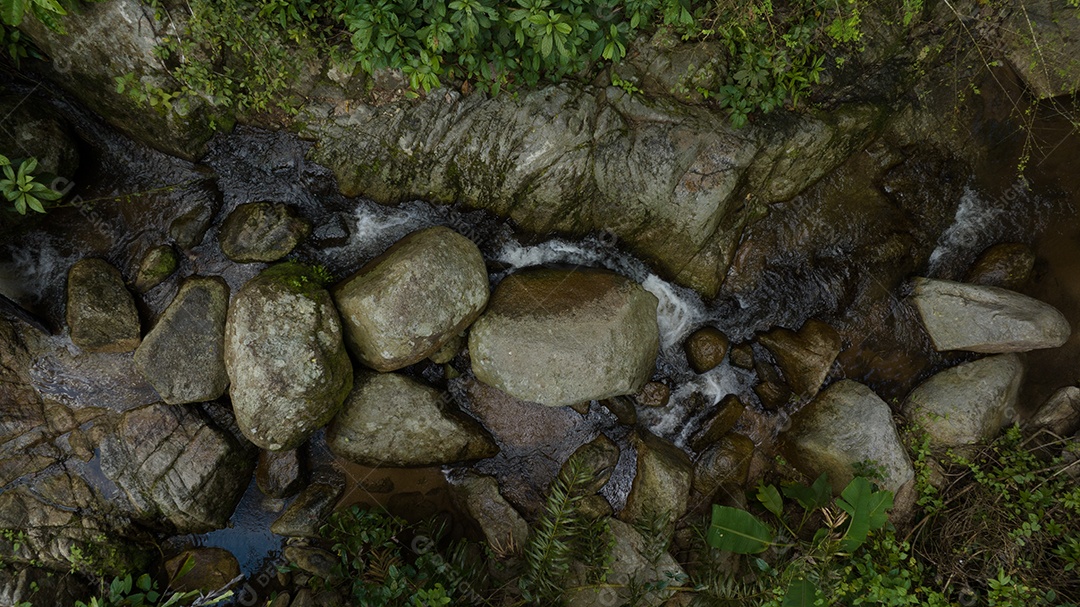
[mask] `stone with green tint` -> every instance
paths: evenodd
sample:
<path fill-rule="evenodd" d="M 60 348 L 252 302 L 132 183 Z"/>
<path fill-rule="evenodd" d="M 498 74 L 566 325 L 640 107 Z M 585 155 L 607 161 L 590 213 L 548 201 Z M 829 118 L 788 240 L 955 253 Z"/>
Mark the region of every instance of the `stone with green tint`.
<path fill-rule="evenodd" d="M 145 293 L 158 285 L 175 272 L 178 266 L 178 258 L 174 249 L 166 244 L 149 250 L 143 258 L 135 277 L 133 288 L 140 293 Z"/>
<path fill-rule="evenodd" d="M 92 258 L 77 261 L 68 272 L 66 317 L 73 343 L 85 351 L 114 353 L 134 350 L 140 344 L 140 322 L 132 295 L 127 291 L 120 272 L 106 261 Z"/>
<path fill-rule="evenodd" d="M 305 219 L 300 217 L 292 207 L 280 203 L 256 202 L 241 205 L 231 212 L 222 224 L 220 230 L 220 242 L 222 251 L 229 259 L 239 262 L 271 262 L 279 260 L 289 254 L 311 231 L 311 223 Z"/>

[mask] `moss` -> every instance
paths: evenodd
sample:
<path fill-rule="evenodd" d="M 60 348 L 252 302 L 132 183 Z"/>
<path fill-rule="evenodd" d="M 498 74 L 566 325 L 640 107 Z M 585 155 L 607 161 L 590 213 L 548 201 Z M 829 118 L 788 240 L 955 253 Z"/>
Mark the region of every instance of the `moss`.
<path fill-rule="evenodd" d="M 286 286 L 290 292 L 305 296 L 310 298 L 315 293 L 323 290 L 334 279 L 323 266 L 313 266 L 294 261 L 287 261 L 267 268 L 258 277 L 260 281 L 272 281 Z"/>

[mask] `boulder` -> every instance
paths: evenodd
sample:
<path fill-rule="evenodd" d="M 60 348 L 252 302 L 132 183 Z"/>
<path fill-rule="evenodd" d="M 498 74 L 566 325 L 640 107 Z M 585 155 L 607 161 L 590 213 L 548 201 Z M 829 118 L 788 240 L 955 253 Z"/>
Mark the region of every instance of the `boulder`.
<path fill-rule="evenodd" d="M 246 437 L 261 448 L 275 451 L 295 448 L 334 417 L 352 388 L 354 370 L 345 350 L 338 314 L 329 295 L 307 269 L 298 264 L 284 263 L 265 270 L 242 287 L 230 305 L 226 325 L 225 364 L 231 384 L 229 392 L 238 425 Z"/>
<path fill-rule="evenodd" d="M 282 556 L 297 569 L 319 579 L 328 585 L 332 586 L 341 583 L 344 579 L 340 572 L 340 558 L 337 554 L 313 546 L 293 545 L 288 545 L 283 549 Z M 289 607 L 296 607 L 297 599 L 289 603 Z"/>
<path fill-rule="evenodd" d="M 907 419 L 927 434 L 935 447 L 955 447 L 975 444 L 995 437 L 1004 426 L 1014 421 L 1017 416 L 1016 405 L 1024 374 L 1024 365 L 1016 354 L 1006 354 L 985 358 L 953 367 L 930 377 L 909 394 L 903 405 L 903 413 Z"/>
<path fill-rule="evenodd" d="M 356 385 L 341 410 L 327 429 L 327 444 L 336 455 L 364 465 L 417 466 L 441 465 L 490 457 L 499 451 L 495 443 L 477 423 L 454 410 L 448 393 L 426 386 L 406 376 L 390 373 L 383 374 L 363 373 L 357 376 Z"/>
<path fill-rule="evenodd" d="M 923 278 L 915 278 L 912 299 L 927 331 L 937 350 L 964 350 L 987 353 L 1021 352 L 1036 349 L 1058 347 L 1067 341 L 1071 333 L 1071 327 L 1063 315 L 1053 307 L 1037 300 L 1002 288 Z"/>
<path fill-rule="evenodd" d="M 66 316 L 73 343 L 85 351 L 94 352 L 127 352 L 135 349 L 140 343 L 140 323 L 132 295 L 126 289 L 120 272 L 107 262 L 99 259 L 88 258 L 76 262 L 69 270 L 67 288 L 67 307 Z"/>
<path fill-rule="evenodd" d="M 156 525 L 163 518 L 180 533 L 201 533 L 225 527 L 249 483 L 254 464 L 246 449 L 227 431 L 218 427 L 193 408 L 156 404 L 128 411 L 121 418 L 115 430 L 104 438 L 101 444 L 101 469 L 128 497 L 137 518 Z"/>
<path fill-rule="evenodd" d="M 811 318 L 797 333 L 784 328 L 776 328 L 759 336 L 758 341 L 772 353 L 788 385 L 796 395 L 803 397 L 812 397 L 820 389 L 841 349 L 841 338 L 835 329 L 823 322 Z"/>
<path fill-rule="evenodd" d="M 432 355 L 467 328 L 483 311 L 489 296 L 488 276 L 484 260 L 479 250 L 472 241 L 446 227 L 433 227 L 411 233 L 334 288 L 333 294 L 346 328 L 346 340 L 351 351 L 366 365 L 379 371 L 392 371 L 418 362 Z"/>
<path fill-rule="evenodd" d="M 239 562 L 231 552 L 222 548 L 212 547 L 198 547 L 185 550 L 165 562 L 165 571 L 168 576 L 170 589 L 180 593 L 192 591 L 208 594 L 223 589 L 241 575 Z"/>
<path fill-rule="evenodd" d="M 272 451 L 260 450 L 256 466 L 255 475 L 257 485 L 263 494 L 272 498 L 282 498 L 291 496 L 298 492 L 304 479 L 304 470 L 298 449 L 283 451 Z"/>
<path fill-rule="evenodd" d="M 1001 44 L 1004 55 L 1035 97 L 1041 99 L 1076 93 L 1080 80 L 1080 24 L 1075 9 L 1068 4 L 1051 0 L 1030 0 L 1003 12 L 1005 17 L 997 43 Z"/>
<path fill-rule="evenodd" d="M 138 369 L 167 404 L 179 404 L 215 400 L 224 394 L 229 382 L 224 363 L 224 338 L 229 295 L 229 287 L 220 277 L 192 277 L 185 281 L 172 302 L 135 352 L 135 362 Z"/>
<path fill-rule="evenodd" d="M 746 483 L 754 450 L 753 441 L 744 435 L 736 433 L 729 433 L 704 450 L 697 458 L 695 462 L 692 484 L 694 490 L 709 499 L 720 489 L 726 487 L 738 492 Z"/>
<path fill-rule="evenodd" d="M 175 272 L 178 266 L 178 258 L 174 249 L 166 244 L 152 248 L 148 251 L 141 261 L 132 286 L 139 293 L 145 293 L 158 285 Z"/>
<path fill-rule="evenodd" d="M 343 483 L 315 482 L 311 484 L 303 490 L 272 524 L 270 528 L 274 534 L 289 537 L 319 538 L 320 527 L 333 511 L 343 492 Z"/>
<path fill-rule="evenodd" d="M 36 97 L 21 95 L 0 95 L 0 124 L 6 139 L 4 148 L 0 151 L 11 160 L 33 157 L 39 162 L 34 174 L 37 181 L 61 190 L 74 178 L 80 159 L 77 140 L 66 120 L 47 102 Z M 50 178 L 54 176 L 66 178 L 54 186 Z"/>
<path fill-rule="evenodd" d="M 637 451 L 636 470 L 624 508 L 618 516 L 622 520 L 631 523 L 646 523 L 661 522 L 665 528 L 671 529 L 677 519 L 685 513 L 688 504 L 693 468 L 689 457 L 680 449 L 670 442 L 643 431 L 633 439 Z"/>
<path fill-rule="evenodd" d="M 651 545 L 651 538 L 647 539 L 630 524 L 611 518 L 609 522 L 612 538 L 609 570 L 605 584 L 570 583 L 565 597 L 568 607 L 609 607 L 615 605 L 639 605 L 647 607 L 658 607 L 676 593 L 671 587 L 674 580 L 685 579 L 685 574 L 677 562 L 664 550 L 657 556 Z M 635 593 L 634 589 L 641 589 L 641 593 Z"/>
<path fill-rule="evenodd" d="M 692 436 L 690 443 L 691 448 L 699 453 L 721 439 L 733 428 L 745 410 L 745 406 L 738 396 L 729 393 L 716 406 L 715 410 L 709 415 L 701 426 Z"/>
<path fill-rule="evenodd" d="M 734 345 L 730 349 L 730 359 L 732 364 L 737 367 L 744 369 L 753 369 L 755 364 L 753 349 L 751 343 L 742 343 Z"/>
<path fill-rule="evenodd" d="M 222 252 L 230 259 L 237 262 L 271 262 L 279 260 L 289 254 L 311 231 L 311 223 L 298 216 L 293 208 L 282 203 L 254 202 L 240 205 L 230 213 L 221 226 L 219 236 Z"/>
<path fill-rule="evenodd" d="M 563 466 L 561 472 L 566 473 L 571 460 L 576 460 L 587 470 L 591 472 L 591 480 L 579 490 L 585 494 L 592 494 L 598 492 L 609 480 L 619 459 L 620 449 L 613 441 L 603 434 L 599 434 L 596 438 L 578 448 Z"/>
<path fill-rule="evenodd" d="M 711 370 L 720 364 L 726 355 L 730 344 L 728 337 L 714 327 L 707 326 L 693 332 L 687 339 L 684 346 L 688 361 L 692 369 L 699 374 Z"/>
<path fill-rule="evenodd" d="M 1060 437 L 1070 436 L 1080 430 L 1080 388 L 1073 386 L 1067 386 L 1056 391 L 1027 421 L 1026 425 L 1035 431 L 1046 430 Z"/>
<path fill-rule="evenodd" d="M 659 347 L 656 297 L 633 281 L 608 271 L 588 269 L 561 270 L 537 269 L 517 273 L 506 278 L 495 291 L 487 311 L 476 321 L 470 332 L 469 349 L 473 371 L 478 379 L 520 399 L 552 406 L 572 405 L 579 402 L 637 393 L 651 377 Z"/>
<path fill-rule="evenodd" d="M 451 486 L 454 497 L 464 510 L 479 526 L 490 546 L 498 552 L 515 552 L 524 548 L 528 539 L 529 526 L 521 516 L 506 500 L 500 493 L 497 480 L 491 476 L 484 476 L 469 472 Z"/>
<path fill-rule="evenodd" d="M 1029 279 L 1036 259 L 1034 251 L 1027 245 L 1020 243 L 1002 243 L 990 247 L 981 253 L 979 257 L 967 273 L 964 282 L 982 285 L 999 287 L 1014 290 L 1023 286 Z"/>
<path fill-rule="evenodd" d="M 827 471 L 834 493 L 839 494 L 851 480 L 860 467 L 872 467 L 881 473 L 880 483 L 883 488 L 895 492 L 914 477 L 914 470 L 894 424 L 890 407 L 865 385 L 851 380 L 841 380 L 820 393 L 807 405 L 792 416 L 790 428 L 783 436 L 783 448 L 788 459 L 798 469 L 810 478 L 815 478 Z"/>
<path fill-rule="evenodd" d="M 217 195 L 207 196 L 205 200 L 198 201 L 189 209 L 172 220 L 169 227 L 169 235 L 177 247 L 184 250 L 188 250 L 200 244 L 205 236 L 220 205 Z"/>

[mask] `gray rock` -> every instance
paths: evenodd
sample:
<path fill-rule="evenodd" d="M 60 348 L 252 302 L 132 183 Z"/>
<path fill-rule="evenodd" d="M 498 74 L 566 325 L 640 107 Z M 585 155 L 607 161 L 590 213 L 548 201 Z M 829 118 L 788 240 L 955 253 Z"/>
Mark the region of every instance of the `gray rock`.
<path fill-rule="evenodd" d="M 1016 354 L 1006 354 L 985 358 L 953 367 L 930 377 L 909 394 L 903 405 L 903 413 L 907 419 L 928 434 L 934 447 L 953 447 L 971 445 L 995 437 L 1002 428 L 1017 418 L 1016 404 L 1024 373 L 1024 365 Z"/>
<path fill-rule="evenodd" d="M 333 452 L 339 456 L 364 465 L 419 466 L 447 464 L 490 457 L 499 450 L 484 430 L 475 422 L 452 409 L 452 399 L 445 393 L 398 374 L 362 373 L 357 376 L 356 385 L 341 411 L 333 420 L 327 430 L 327 442 Z"/>
<path fill-rule="evenodd" d="M 221 225 L 219 237 L 222 251 L 229 259 L 239 262 L 273 262 L 285 257 L 310 233 L 311 223 L 296 215 L 294 208 L 280 203 L 256 202 L 241 205 L 232 211 Z"/>
<path fill-rule="evenodd" d="M 167 404 L 179 404 L 215 400 L 224 394 L 229 382 L 224 363 L 224 336 L 230 289 L 221 278 L 191 277 L 184 282 L 175 298 L 137 349 L 135 355 L 136 366 Z"/>
<path fill-rule="evenodd" d="M 723 487 L 731 488 L 745 486 L 754 449 L 753 441 L 741 434 L 729 433 L 704 450 L 698 457 L 695 463 L 692 485 L 693 489 L 707 498 Z"/>
<path fill-rule="evenodd" d="M 280 498 L 292 496 L 298 492 L 304 479 L 304 470 L 298 449 L 283 451 L 272 451 L 260 450 L 256 467 L 255 476 L 257 485 L 264 495 L 273 498 Z"/>
<path fill-rule="evenodd" d="M 979 257 L 967 273 L 964 282 L 1014 290 L 1023 286 L 1029 278 L 1035 262 L 1036 257 L 1034 251 L 1027 245 L 1019 243 L 1002 243 L 990 247 L 981 253 Z"/>
<path fill-rule="evenodd" d="M 340 557 L 333 553 L 316 547 L 297 545 L 288 545 L 283 550 L 283 555 L 288 562 L 294 565 L 300 570 L 322 580 L 329 585 L 334 585 L 343 581 L 342 575 L 335 573 L 335 566 L 340 563 Z M 289 607 L 294 607 L 295 601 Z"/>
<path fill-rule="evenodd" d="M 819 394 L 808 404 L 792 416 L 790 429 L 783 436 L 783 448 L 790 462 L 811 479 L 827 471 L 834 493 L 838 494 L 852 479 L 857 467 L 871 465 L 883 473 L 882 488 L 895 492 L 914 477 L 914 470 L 894 424 L 890 407 L 865 385 L 851 380 L 841 380 Z"/>
<path fill-rule="evenodd" d="M 21 95 L 2 95 L 0 99 L 0 123 L 6 138 L 3 153 L 11 159 L 35 157 L 38 161 L 37 170 L 33 173 L 38 181 L 61 191 L 74 176 L 80 160 L 76 139 L 66 120 L 55 111 L 48 103 L 33 96 Z M 54 186 L 51 179 L 41 179 L 50 175 L 66 178 Z"/>
<path fill-rule="evenodd" d="M 499 492 L 498 482 L 494 477 L 484 476 L 469 472 L 451 486 L 452 493 L 463 509 L 479 526 L 490 546 L 497 551 L 508 552 L 517 552 L 524 548 L 528 538 L 529 526 L 521 516 L 505 499 Z"/>
<path fill-rule="evenodd" d="M 562 467 L 562 472 L 566 472 L 570 461 L 575 459 L 580 461 L 583 466 L 592 473 L 591 481 L 581 488 L 581 493 L 590 494 L 598 492 L 608 481 L 619 459 L 620 449 L 613 441 L 603 434 L 599 434 L 596 438 L 578 448 Z"/>
<path fill-rule="evenodd" d="M 727 353 L 730 343 L 728 337 L 714 327 L 708 326 L 697 330 L 688 337 L 684 345 L 688 361 L 692 369 L 698 373 L 703 373 L 716 367 L 722 362 Z"/>
<path fill-rule="evenodd" d="M 145 293 L 158 285 L 175 272 L 178 266 L 178 259 L 175 251 L 171 246 L 164 245 L 151 248 L 143 258 L 137 271 L 132 287 L 139 293 Z"/>
<path fill-rule="evenodd" d="M 693 469 L 690 459 L 683 451 L 670 442 L 648 433 L 644 432 L 635 436 L 634 445 L 637 451 L 636 472 L 624 508 L 618 516 L 625 522 L 649 524 L 658 521 L 669 529 L 687 510 Z"/>
<path fill-rule="evenodd" d="M 271 530 L 274 534 L 290 537 L 300 537 L 315 538 L 319 537 L 319 528 L 334 509 L 343 491 L 343 487 L 339 484 L 331 484 L 318 482 L 310 485 L 303 490 L 271 526 Z"/>
<path fill-rule="evenodd" d="M 632 525 L 612 518 L 609 522 L 613 540 L 610 569 L 606 584 L 597 586 L 580 583 L 571 583 L 567 591 L 566 602 L 569 607 L 609 607 L 613 605 L 640 605 L 650 607 L 657 607 L 676 593 L 671 587 L 672 580 L 684 579 L 685 574 L 677 562 L 668 553 L 662 552 L 657 559 L 649 543 Z M 634 588 L 648 588 L 649 583 L 655 586 L 639 594 L 632 593 Z"/>
<path fill-rule="evenodd" d="M 170 20 L 165 23 L 156 23 L 153 17 L 154 9 L 138 0 L 117 0 L 111 2 L 90 4 L 60 20 L 67 34 L 55 33 L 35 18 L 25 18 L 19 28 L 50 60 L 44 69 L 49 77 L 78 98 L 98 115 L 133 138 L 172 155 L 193 161 L 204 153 L 206 143 L 212 135 L 210 116 L 213 111 L 209 104 L 193 98 L 175 103 L 177 111 L 162 111 L 139 102 L 126 91 L 118 91 L 114 78 L 133 72 L 140 84 L 172 90 L 173 85 L 154 49 L 165 43 L 166 37 L 178 35 L 185 27 L 182 13 L 174 11 Z M 108 38 L 109 44 L 100 43 Z"/>
<path fill-rule="evenodd" d="M 1031 0 L 1006 12 L 1005 21 L 1000 28 L 1000 40 L 1005 56 L 1036 98 L 1041 99 L 1076 93 L 1080 78 L 1080 25 L 1073 9 L 1066 4 L 1045 0 Z"/>
<path fill-rule="evenodd" d="M 229 308 L 226 329 L 225 365 L 231 382 L 230 395 L 238 425 L 250 441 L 265 450 L 293 449 L 331 420 L 340 408 L 352 387 L 353 370 L 344 346 L 339 319 L 329 295 L 302 265 L 287 263 L 269 268 L 250 281 L 238 292 Z"/>
<path fill-rule="evenodd" d="M 365 364 L 378 371 L 392 371 L 420 361 L 430 356 L 469 326 L 483 310 L 489 295 L 488 277 L 483 257 L 472 241 L 445 227 L 434 227 L 411 233 L 334 288 L 333 295 L 344 321 L 349 349 Z"/>
<path fill-rule="evenodd" d="M 487 311 L 476 321 L 470 331 L 469 346 L 473 371 L 479 380 L 520 399 L 552 406 L 571 405 L 583 401 L 637 393 L 651 377 L 660 345 L 656 316 L 657 298 L 634 282 L 611 272 L 589 269 L 567 270 L 540 269 L 521 272 L 507 277 L 495 291 Z"/>
<path fill-rule="evenodd" d="M 211 224 L 212 220 L 218 209 L 219 203 L 215 195 L 208 200 L 196 202 L 194 206 L 171 221 L 169 229 L 169 235 L 178 248 L 185 250 L 190 249 L 200 244 Z"/>
<path fill-rule="evenodd" d="M 124 491 L 139 518 L 152 523 L 165 519 L 180 533 L 200 533 L 224 527 L 248 485 L 255 462 L 232 435 L 211 423 L 193 408 L 156 404 L 128 411 L 122 416 L 115 431 L 105 437 L 101 444 L 101 468 L 105 475 Z"/>
<path fill-rule="evenodd" d="M 1000 288 L 921 278 L 915 278 L 912 299 L 937 350 L 965 350 L 987 353 L 1020 352 L 1036 349 L 1058 347 L 1067 341 L 1071 333 L 1071 327 L 1063 315 L 1053 307 L 1032 298 Z"/>
<path fill-rule="evenodd" d="M 1080 430 L 1080 388 L 1073 386 L 1067 386 L 1056 391 L 1036 412 L 1028 421 L 1026 425 L 1034 430 L 1046 430 L 1060 437 L 1070 436 Z"/>
<path fill-rule="evenodd" d="M 11 605 L 15 606 L 28 605 L 74 605 L 76 601 L 92 596 L 94 591 L 88 584 L 77 576 L 69 575 L 58 576 L 54 571 L 35 567 L 20 568 L 6 567 L 0 571 L 0 605 Z"/>
<path fill-rule="evenodd" d="M 70 329 L 72 342 L 84 350 L 91 352 L 127 352 L 135 349 L 140 343 L 140 327 L 138 314 L 132 296 L 125 287 L 122 276 L 118 270 L 103 260 L 88 258 L 76 262 L 68 272 L 66 320 Z"/>
<path fill-rule="evenodd" d="M 801 397 L 811 397 L 817 393 L 832 367 L 833 363 L 841 350 L 841 337 L 832 327 L 821 321 L 811 319 L 796 333 L 784 328 L 777 328 L 759 336 L 759 342 L 772 353 L 787 383 L 795 394 Z"/>
<path fill-rule="evenodd" d="M 351 230 L 344 216 L 340 214 L 334 214 L 327 218 L 324 223 L 315 226 L 310 236 L 310 242 L 316 246 L 322 248 L 330 248 L 343 246 L 348 243 L 351 235 Z"/>

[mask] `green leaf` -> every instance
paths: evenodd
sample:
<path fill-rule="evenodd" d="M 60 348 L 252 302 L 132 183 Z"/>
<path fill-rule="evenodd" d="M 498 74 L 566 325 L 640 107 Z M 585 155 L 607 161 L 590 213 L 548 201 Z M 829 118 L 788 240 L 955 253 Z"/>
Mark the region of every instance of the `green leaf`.
<path fill-rule="evenodd" d="M 815 605 L 819 595 L 818 587 L 812 582 L 803 578 L 798 578 L 791 581 L 787 588 L 783 598 L 782 607 L 811 607 Z"/>
<path fill-rule="evenodd" d="M 771 512 L 778 518 L 783 519 L 783 506 L 782 499 L 779 492 L 774 485 L 765 486 L 760 480 L 758 486 L 757 499 Z"/>
<path fill-rule="evenodd" d="M 772 540 L 772 534 L 767 526 L 750 513 L 740 509 L 713 504 L 712 519 L 707 536 L 707 541 L 712 547 L 742 554 L 750 554 L 762 552 L 768 547 Z"/>
<path fill-rule="evenodd" d="M 782 490 L 784 495 L 797 501 L 806 511 L 810 512 L 827 506 L 831 499 L 831 490 L 827 473 L 822 473 L 810 487 L 798 484 L 783 485 Z"/>
<path fill-rule="evenodd" d="M 46 10 L 59 15 L 67 15 L 67 11 L 55 0 L 33 0 L 34 3 Z"/>
<path fill-rule="evenodd" d="M 888 491 L 874 491 L 869 481 L 862 477 L 854 477 L 837 500 L 837 505 L 849 514 L 851 520 L 841 544 L 841 548 L 851 553 L 864 543 L 870 532 L 884 526 L 888 520 L 887 512 L 893 505 L 893 494 Z"/>
<path fill-rule="evenodd" d="M 136 582 L 136 586 L 142 591 L 147 592 L 151 590 L 153 584 L 151 579 L 148 574 L 144 573 L 145 574 L 140 575 Z"/>
<path fill-rule="evenodd" d="M 6 24 L 13 27 L 20 25 L 23 19 L 26 0 L 0 0 L 0 18 Z"/>
<path fill-rule="evenodd" d="M 27 205 L 33 210 L 39 213 L 45 213 L 45 210 L 39 200 L 33 196 L 27 194 L 25 197 Z"/>

